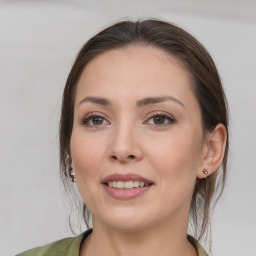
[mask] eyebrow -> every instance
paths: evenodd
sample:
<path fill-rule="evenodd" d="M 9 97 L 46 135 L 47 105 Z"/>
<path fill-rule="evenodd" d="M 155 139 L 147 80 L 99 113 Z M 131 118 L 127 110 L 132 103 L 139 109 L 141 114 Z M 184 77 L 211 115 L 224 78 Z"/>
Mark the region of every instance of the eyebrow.
<path fill-rule="evenodd" d="M 153 104 L 160 103 L 167 101 L 172 101 L 178 104 L 184 108 L 185 108 L 184 104 L 182 102 L 175 98 L 170 96 L 162 96 L 160 97 L 148 97 L 137 101 L 136 104 L 137 107 L 141 107 Z M 112 106 L 112 104 L 108 99 L 100 97 L 88 96 L 87 96 L 79 102 L 79 106 L 80 105 L 84 103 L 89 102 L 105 106 Z"/>
<path fill-rule="evenodd" d="M 87 97 L 86 97 L 79 102 L 79 106 L 80 105 L 84 103 L 89 102 L 102 105 L 105 106 L 112 105 L 110 101 L 108 99 L 99 97 L 89 96 Z"/>
<path fill-rule="evenodd" d="M 184 104 L 182 102 L 175 98 L 170 96 L 163 96 L 159 97 L 148 97 L 137 101 L 136 105 L 138 106 L 136 107 L 142 107 L 147 105 L 159 103 L 167 101 L 172 101 L 178 104 L 184 108 L 185 108 Z"/>

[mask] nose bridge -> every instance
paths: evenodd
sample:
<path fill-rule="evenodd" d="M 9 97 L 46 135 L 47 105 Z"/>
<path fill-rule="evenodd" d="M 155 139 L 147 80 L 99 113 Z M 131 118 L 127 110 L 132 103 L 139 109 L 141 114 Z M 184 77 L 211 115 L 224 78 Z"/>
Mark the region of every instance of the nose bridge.
<path fill-rule="evenodd" d="M 124 116 L 118 120 L 115 124 L 113 130 L 111 141 L 110 151 L 110 155 L 111 159 L 120 160 L 118 161 L 123 162 L 131 160 L 131 159 L 140 160 L 142 156 L 142 152 L 140 146 L 138 135 L 138 130 L 134 121 Z"/>

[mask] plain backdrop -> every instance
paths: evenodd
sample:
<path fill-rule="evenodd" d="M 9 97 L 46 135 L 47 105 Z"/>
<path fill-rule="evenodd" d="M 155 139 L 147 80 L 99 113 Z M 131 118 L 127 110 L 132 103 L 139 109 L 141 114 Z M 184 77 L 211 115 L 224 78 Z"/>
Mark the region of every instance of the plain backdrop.
<path fill-rule="evenodd" d="M 228 171 L 228 178 L 226 190 L 216 209 L 213 220 L 213 256 L 241 255 L 256 256 L 256 170 L 255 166 L 256 152 L 256 1 L 242 0 L 189 1 L 181 0 L 177 1 L 151 0 L 123 1 L 119 0 L 85 1 L 80 0 L 66 1 L 18 1 L 0 1 L 0 160 L 1 165 L 0 192 L 0 256 L 10 256 L 30 248 L 41 245 L 72 235 L 68 226 L 68 216 L 70 207 L 66 200 L 59 176 L 58 161 L 58 125 L 62 91 L 69 71 L 76 55 L 83 43 L 101 29 L 124 17 L 136 18 L 151 17 L 162 18 L 175 23 L 189 31 L 203 43 L 212 55 L 216 63 L 223 81 L 229 103 L 231 122 L 231 152 Z"/>

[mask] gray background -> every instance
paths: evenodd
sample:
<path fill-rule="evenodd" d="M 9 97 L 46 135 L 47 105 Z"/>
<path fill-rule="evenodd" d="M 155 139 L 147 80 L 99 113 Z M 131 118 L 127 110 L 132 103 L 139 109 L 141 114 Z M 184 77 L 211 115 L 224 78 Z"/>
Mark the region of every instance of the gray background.
<path fill-rule="evenodd" d="M 200 40 L 210 52 L 215 60 L 223 81 L 229 102 L 231 119 L 231 153 L 227 186 L 223 197 L 217 206 L 213 221 L 213 255 L 220 256 L 256 255 L 256 199 L 256 170 L 255 166 L 256 152 L 256 63 L 256 1 L 251 0 L 179 1 L 150 0 L 128 1 L 113 0 L 105 1 L 84 1 L 80 0 L 66 1 L 0 1 L 0 157 L 1 161 L 0 196 L 0 256 L 6 256 L 71 235 L 68 226 L 68 213 L 70 209 L 60 182 L 58 167 L 58 123 L 62 92 L 66 78 L 78 50 L 86 40 L 104 27 L 123 17 L 157 17 L 166 19 L 179 25 L 188 30 Z"/>

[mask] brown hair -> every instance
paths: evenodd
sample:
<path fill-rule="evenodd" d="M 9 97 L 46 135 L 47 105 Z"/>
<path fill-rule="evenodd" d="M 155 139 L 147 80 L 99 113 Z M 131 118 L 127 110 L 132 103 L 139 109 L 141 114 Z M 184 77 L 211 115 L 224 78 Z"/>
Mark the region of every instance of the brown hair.
<path fill-rule="evenodd" d="M 228 115 L 226 98 L 217 69 L 210 55 L 200 42 L 187 32 L 173 24 L 163 21 L 155 19 L 146 19 L 148 20 L 130 21 L 121 21 L 103 30 L 91 38 L 82 48 L 78 54 L 68 77 L 64 91 L 62 105 L 59 134 L 60 144 L 60 162 L 61 172 L 64 184 L 68 184 L 70 161 L 70 140 L 72 131 L 73 123 L 74 101 L 77 83 L 87 63 L 100 54 L 109 50 L 118 48 L 122 48 L 137 44 L 155 47 L 175 57 L 183 63 L 192 76 L 193 80 L 193 90 L 201 109 L 202 121 L 202 127 L 204 132 L 213 131 L 218 123 L 224 124 L 227 130 L 227 139 L 224 158 L 221 167 L 215 172 L 205 179 L 197 179 L 195 184 L 190 211 L 190 221 L 194 230 L 194 236 L 200 240 L 206 232 L 209 223 L 211 212 L 222 193 L 225 185 L 228 150 Z M 83 214 L 85 221 L 88 227 L 88 211 L 84 204 L 83 210 Z"/>

